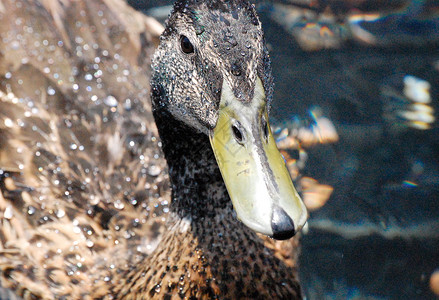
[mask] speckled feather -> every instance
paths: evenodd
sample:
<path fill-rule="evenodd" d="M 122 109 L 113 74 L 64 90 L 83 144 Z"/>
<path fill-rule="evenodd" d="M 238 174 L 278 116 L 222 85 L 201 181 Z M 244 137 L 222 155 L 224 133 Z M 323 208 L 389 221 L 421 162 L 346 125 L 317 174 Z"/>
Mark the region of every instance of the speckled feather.
<path fill-rule="evenodd" d="M 154 248 L 163 229 L 162 215 L 166 212 L 170 194 L 165 162 L 160 148 L 158 135 L 151 112 L 148 87 L 149 58 L 155 47 L 152 34 L 146 31 L 148 19 L 136 14 L 137 21 L 130 22 L 123 14 L 135 14 L 130 9 L 116 2 L 108 1 L 66 2 L 46 1 L 45 6 L 23 1 L 3 2 L 4 11 L 1 16 L 2 52 L 1 68 L 0 135 L 1 199 L 0 264 L 3 286 L 15 289 L 21 297 L 30 294 L 51 299 L 64 296 L 76 298 L 92 293 L 105 295 L 107 291 L 103 288 L 111 278 L 111 270 L 139 260 Z M 128 32 L 135 36 L 134 41 Z"/>
<path fill-rule="evenodd" d="M 153 60 L 153 68 L 152 89 L 163 94 L 152 99 L 158 107 L 166 106 L 167 110 L 172 110 L 173 117 L 179 119 L 206 133 L 216 125 L 220 93 L 223 80 L 227 79 L 236 97 L 244 102 L 250 102 L 253 97 L 256 75 L 260 76 L 264 86 L 268 104 L 270 107 L 273 91 L 273 81 L 269 59 L 269 55 L 265 45 L 261 26 L 254 7 L 246 1 L 178 1 L 175 5 L 164 32 L 161 38 L 161 42 Z M 187 36 L 195 48 L 195 53 L 188 58 L 180 51 L 176 51 L 175 43 L 178 43 L 181 35 Z"/>
<path fill-rule="evenodd" d="M 0 1 L 0 200 L 0 286 L 11 290 L 24 299 L 66 299 L 122 298 L 133 299 L 168 298 L 300 298 L 300 289 L 295 276 L 297 241 L 279 242 L 257 236 L 237 220 L 209 146 L 207 137 L 193 126 L 194 121 L 207 126 L 215 124 L 215 93 L 211 94 L 211 114 L 201 105 L 191 112 L 202 121 L 182 120 L 163 109 L 170 106 L 156 106 L 155 115 L 163 143 L 163 148 L 153 116 L 149 96 L 149 59 L 158 41 L 154 21 L 133 11 L 122 2 L 114 0 L 88 1 L 16 1 Z M 243 67 L 244 74 L 251 76 L 251 71 L 264 74 L 264 84 L 271 99 L 272 81 L 266 51 L 262 45 L 256 53 L 244 45 L 250 55 L 260 55 L 259 64 Z M 229 17 L 240 1 L 231 1 L 227 5 L 219 1 L 211 1 L 208 8 L 220 16 Z M 253 18 L 257 19 L 252 7 L 245 3 L 241 8 Z M 185 2 L 179 2 L 174 9 L 183 12 Z M 208 59 L 216 65 L 223 63 L 212 55 Z M 216 78 L 230 75 L 223 68 Z M 170 177 L 163 153 L 162 147 L 168 160 Z M 250 99 L 244 92 L 241 99 Z"/>

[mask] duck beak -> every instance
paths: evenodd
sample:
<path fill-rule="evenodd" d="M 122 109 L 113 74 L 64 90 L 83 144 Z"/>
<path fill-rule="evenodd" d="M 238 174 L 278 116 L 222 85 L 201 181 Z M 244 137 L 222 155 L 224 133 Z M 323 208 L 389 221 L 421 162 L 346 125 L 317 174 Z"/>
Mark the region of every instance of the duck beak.
<path fill-rule="evenodd" d="M 224 79 L 219 112 L 219 116 L 216 126 L 210 133 L 210 141 L 223 178 L 238 217 L 246 226 L 260 233 L 271 236 L 276 239 L 289 239 L 304 226 L 308 215 L 304 204 L 294 187 L 282 156 L 277 148 L 269 126 L 264 89 L 261 80 L 257 78 L 253 100 L 249 103 L 244 103 L 235 97 L 228 83 Z"/>

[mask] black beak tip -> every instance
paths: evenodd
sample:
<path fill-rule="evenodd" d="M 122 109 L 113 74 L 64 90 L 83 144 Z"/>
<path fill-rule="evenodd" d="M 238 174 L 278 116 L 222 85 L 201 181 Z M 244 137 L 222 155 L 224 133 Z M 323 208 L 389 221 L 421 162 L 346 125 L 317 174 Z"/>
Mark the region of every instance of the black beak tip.
<path fill-rule="evenodd" d="M 290 238 L 294 236 L 296 232 L 293 220 L 289 216 L 282 208 L 276 206 L 273 210 L 271 225 L 273 233 L 273 238 L 277 240 L 285 240 Z"/>

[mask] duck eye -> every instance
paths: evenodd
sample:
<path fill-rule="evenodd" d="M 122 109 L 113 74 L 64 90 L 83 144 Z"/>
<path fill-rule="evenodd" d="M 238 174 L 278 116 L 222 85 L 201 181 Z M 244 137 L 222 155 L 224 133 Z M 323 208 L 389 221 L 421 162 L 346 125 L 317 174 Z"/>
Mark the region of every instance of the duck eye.
<path fill-rule="evenodd" d="M 187 54 L 194 53 L 194 47 L 190 41 L 186 36 L 182 35 L 181 34 L 180 40 L 181 50 L 185 53 Z"/>

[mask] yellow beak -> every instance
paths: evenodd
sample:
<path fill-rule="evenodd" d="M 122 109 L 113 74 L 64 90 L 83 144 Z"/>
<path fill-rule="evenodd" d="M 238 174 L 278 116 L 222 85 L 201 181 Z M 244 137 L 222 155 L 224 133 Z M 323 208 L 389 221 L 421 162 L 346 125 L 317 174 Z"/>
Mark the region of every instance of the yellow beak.
<path fill-rule="evenodd" d="M 243 103 L 235 98 L 229 85 L 224 81 L 222 91 L 218 120 L 215 128 L 210 135 L 210 139 L 213 150 L 235 210 L 239 219 L 246 225 L 256 231 L 273 237 L 277 239 L 286 239 L 291 237 L 305 225 L 308 215 L 305 206 L 294 187 L 282 156 L 276 146 L 268 121 L 264 89 L 261 80 L 257 78 L 253 100 L 249 103 Z"/>

